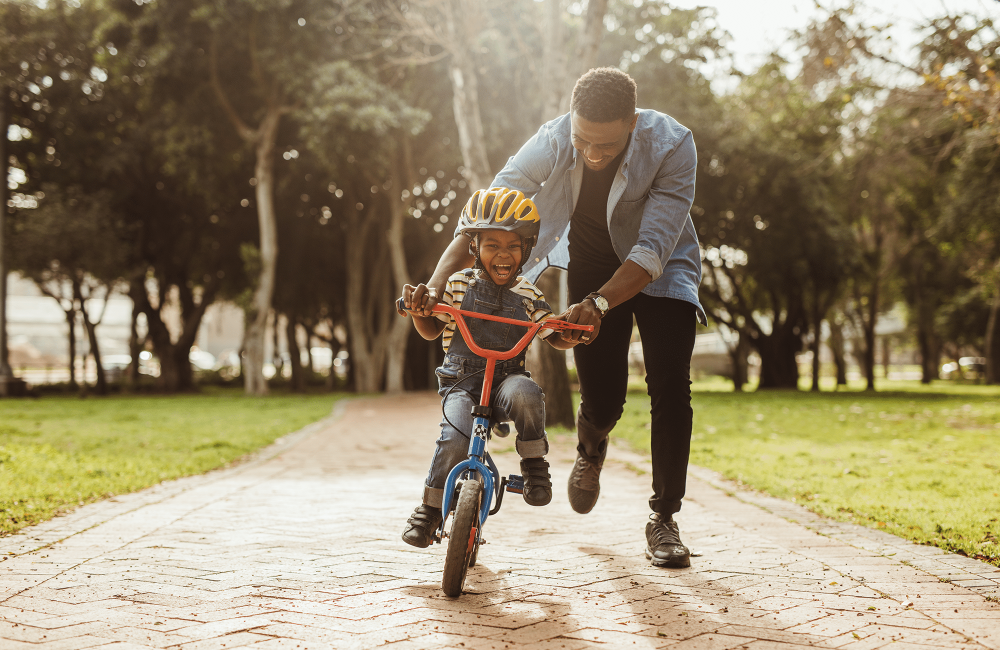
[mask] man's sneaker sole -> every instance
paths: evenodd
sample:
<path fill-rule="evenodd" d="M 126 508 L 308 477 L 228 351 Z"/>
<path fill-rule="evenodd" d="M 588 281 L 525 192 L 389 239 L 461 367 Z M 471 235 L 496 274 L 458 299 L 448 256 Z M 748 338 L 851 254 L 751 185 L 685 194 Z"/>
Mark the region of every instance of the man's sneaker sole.
<path fill-rule="evenodd" d="M 598 500 L 600 492 L 594 492 L 586 491 L 570 486 L 569 490 L 568 499 L 573 510 L 579 514 L 588 514 L 595 507 Z M 593 495 L 592 499 L 589 495 Z"/>
<path fill-rule="evenodd" d="M 657 558 L 652 554 L 651 549 L 647 546 L 645 550 L 645 555 L 646 559 L 650 560 L 652 565 L 657 567 L 678 568 L 686 568 L 690 567 L 690 556 L 679 557 L 666 560 Z"/>

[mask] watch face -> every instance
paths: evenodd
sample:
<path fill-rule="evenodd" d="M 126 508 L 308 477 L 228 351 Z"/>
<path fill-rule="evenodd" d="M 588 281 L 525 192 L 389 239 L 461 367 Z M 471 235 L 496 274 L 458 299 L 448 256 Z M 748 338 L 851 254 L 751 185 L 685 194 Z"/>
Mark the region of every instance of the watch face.
<path fill-rule="evenodd" d="M 602 313 L 602 314 L 607 312 L 609 308 L 608 301 L 602 296 L 598 295 L 592 298 L 595 304 Z"/>

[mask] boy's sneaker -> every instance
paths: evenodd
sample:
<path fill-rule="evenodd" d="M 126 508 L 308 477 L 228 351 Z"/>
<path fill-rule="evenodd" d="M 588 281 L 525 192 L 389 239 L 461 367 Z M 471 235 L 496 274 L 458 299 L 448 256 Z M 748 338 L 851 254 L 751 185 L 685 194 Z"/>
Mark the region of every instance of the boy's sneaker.
<path fill-rule="evenodd" d="M 652 565 L 660 567 L 682 568 L 690 566 L 690 551 L 681 541 L 678 527 L 671 517 L 664 518 L 656 513 L 652 513 L 646 527 L 647 546 L 645 552 L 646 558 L 651 560 Z"/>
<path fill-rule="evenodd" d="M 442 522 L 442 509 L 422 504 L 414 510 L 402 535 L 403 541 L 418 548 L 426 548 L 434 542 L 435 532 Z"/>
<path fill-rule="evenodd" d="M 550 503 L 552 496 L 552 487 L 548 462 L 543 458 L 527 458 L 519 461 L 524 483 L 523 496 L 525 502 L 533 506 L 543 506 Z"/>
<path fill-rule="evenodd" d="M 603 457 L 600 463 L 591 463 L 578 454 L 577 458 L 570 474 L 568 484 L 568 499 L 574 511 L 581 514 L 589 513 L 596 504 L 600 493 L 599 477 L 603 464 Z"/>

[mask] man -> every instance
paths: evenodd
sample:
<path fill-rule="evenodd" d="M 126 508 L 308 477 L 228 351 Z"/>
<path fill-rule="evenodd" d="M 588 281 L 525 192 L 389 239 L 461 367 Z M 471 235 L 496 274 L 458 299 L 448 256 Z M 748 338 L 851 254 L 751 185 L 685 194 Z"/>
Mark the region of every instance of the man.
<path fill-rule="evenodd" d="M 655 111 L 636 109 L 636 85 L 628 75 L 614 68 L 597 68 L 581 76 L 573 91 L 570 113 L 546 123 L 507 163 L 492 185 L 516 189 L 533 198 L 542 220 L 539 240 L 525 269 L 532 280 L 550 265 L 567 268 L 570 306 L 559 318 L 596 327 L 593 334 L 562 333 L 587 344 L 573 348 L 582 397 L 578 415 L 578 455 L 569 479 L 568 496 L 573 509 L 581 514 L 590 513 L 600 494 L 599 476 L 607 453 L 608 435 L 624 411 L 628 377 L 628 351 L 635 319 L 642 342 L 651 406 L 651 442 L 654 493 L 649 502 L 652 513 L 646 527 L 646 556 L 655 566 L 690 567 L 689 551 L 683 544 L 673 514 L 679 511 L 685 490 L 692 421 L 689 373 L 697 320 L 706 321 L 697 296 L 702 273 L 699 246 L 689 211 L 694 197 L 697 156 L 691 132 L 669 116 Z M 414 293 L 416 303 L 432 307 L 451 273 L 469 264 L 469 240 L 459 235 L 446 250 L 429 282 Z"/>

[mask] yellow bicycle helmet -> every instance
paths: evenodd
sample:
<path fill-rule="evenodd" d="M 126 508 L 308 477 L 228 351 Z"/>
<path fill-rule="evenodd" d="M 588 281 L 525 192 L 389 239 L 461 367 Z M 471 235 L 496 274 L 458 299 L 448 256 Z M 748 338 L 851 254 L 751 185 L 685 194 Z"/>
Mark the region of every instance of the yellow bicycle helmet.
<path fill-rule="evenodd" d="M 477 230 L 498 229 L 517 233 L 521 236 L 523 249 L 523 261 L 527 260 L 531 250 L 536 243 L 540 228 L 540 221 L 536 205 L 520 191 L 500 187 L 483 190 L 476 190 L 463 208 L 459 223 L 459 233 L 475 237 Z"/>
<path fill-rule="evenodd" d="M 531 251 L 537 241 L 540 228 L 540 221 L 536 205 L 520 191 L 499 187 L 475 191 L 463 208 L 459 223 L 459 232 L 472 237 L 476 245 L 469 248 L 475 257 L 475 268 L 483 269 L 478 250 L 478 231 L 497 229 L 517 233 L 521 236 L 522 254 L 521 265 L 515 270 L 509 282 L 514 282 L 529 257 Z"/>

